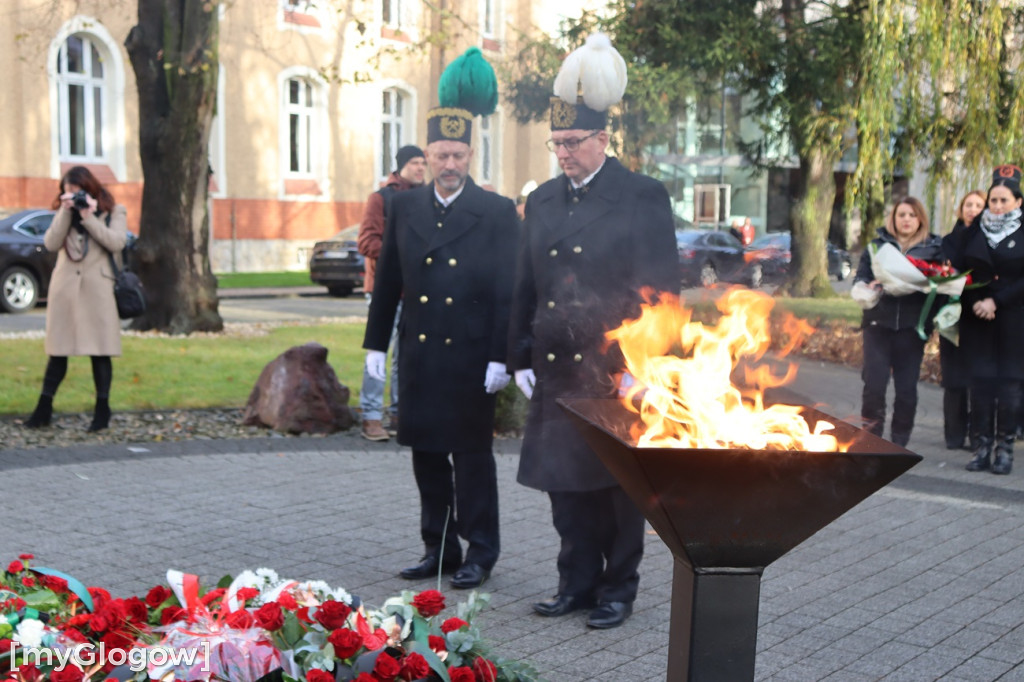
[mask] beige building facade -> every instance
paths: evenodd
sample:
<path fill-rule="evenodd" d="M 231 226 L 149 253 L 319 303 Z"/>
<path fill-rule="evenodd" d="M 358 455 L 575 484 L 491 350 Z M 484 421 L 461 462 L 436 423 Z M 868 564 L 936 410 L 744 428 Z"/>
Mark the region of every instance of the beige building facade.
<path fill-rule="evenodd" d="M 209 148 L 213 272 L 304 270 L 312 244 L 360 222 L 365 199 L 393 169 L 396 149 L 405 144 L 425 145 L 425 112 L 437 103 L 436 84 L 443 67 L 475 44 L 494 65 L 509 57 L 515 32 L 543 24 L 544 0 L 448 0 L 444 7 L 454 16 L 443 24 L 424 0 L 236 0 L 215 4 L 220 15 L 218 111 Z M 138 233 L 142 180 L 138 140 L 138 109 L 134 75 L 123 43 L 138 15 L 134 0 L 4 0 L 0 7 L 4 44 L 0 60 L 7 85 L 0 93 L 0 212 L 52 204 L 62 172 L 73 165 L 88 165 L 129 210 L 129 227 Z M 472 175 L 477 183 L 513 198 L 527 180 L 545 181 L 557 170 L 542 142 L 549 136 L 546 125 L 518 125 L 500 104 L 496 114 L 475 121 Z"/>

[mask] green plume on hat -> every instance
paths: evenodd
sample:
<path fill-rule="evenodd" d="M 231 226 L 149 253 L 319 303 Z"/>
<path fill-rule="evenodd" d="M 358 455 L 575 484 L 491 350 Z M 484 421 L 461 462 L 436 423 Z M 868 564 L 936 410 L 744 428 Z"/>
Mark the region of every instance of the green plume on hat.
<path fill-rule="evenodd" d="M 491 65 L 484 58 L 478 47 L 471 47 L 445 68 L 439 80 L 438 87 L 439 102 L 442 107 L 456 107 L 468 110 L 474 115 L 487 116 L 495 111 L 498 100 L 498 92 L 496 75 Z"/>

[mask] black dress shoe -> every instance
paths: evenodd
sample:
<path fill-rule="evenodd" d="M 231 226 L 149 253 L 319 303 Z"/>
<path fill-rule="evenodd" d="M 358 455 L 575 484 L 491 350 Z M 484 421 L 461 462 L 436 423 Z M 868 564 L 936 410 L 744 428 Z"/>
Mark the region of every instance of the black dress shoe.
<path fill-rule="evenodd" d="M 404 569 L 400 571 L 400 576 L 405 579 L 410 580 L 416 580 L 438 576 L 439 561 L 437 557 L 432 555 L 428 555 L 423 557 L 419 563 L 413 566 Z M 459 566 L 459 562 L 451 562 L 445 561 L 440 567 L 442 573 L 450 573 L 456 570 Z"/>
<path fill-rule="evenodd" d="M 477 564 L 471 563 L 467 563 L 457 570 L 450 581 L 451 588 L 460 589 L 467 589 L 479 587 L 489 576 L 489 571 Z"/>
<path fill-rule="evenodd" d="M 540 602 L 535 603 L 531 606 L 535 612 L 546 617 L 555 617 L 562 616 L 577 610 L 592 608 L 594 604 L 593 598 L 583 598 L 566 595 L 556 595 L 554 598 Z"/>
<path fill-rule="evenodd" d="M 600 605 L 591 611 L 590 615 L 587 622 L 588 627 L 600 629 L 605 629 L 617 627 L 623 623 L 632 613 L 632 603 L 624 602 L 608 602 Z"/>

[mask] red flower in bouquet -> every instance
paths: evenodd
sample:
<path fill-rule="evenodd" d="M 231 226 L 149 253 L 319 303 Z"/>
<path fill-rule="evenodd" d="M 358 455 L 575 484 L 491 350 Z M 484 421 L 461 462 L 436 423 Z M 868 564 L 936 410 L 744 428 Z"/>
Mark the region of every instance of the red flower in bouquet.
<path fill-rule="evenodd" d="M 282 591 L 277 600 L 278 603 L 285 609 L 293 611 L 298 608 L 298 603 L 292 594 L 286 591 Z"/>
<path fill-rule="evenodd" d="M 18 558 L 24 561 L 28 561 L 34 559 L 34 554 L 28 553 L 21 553 Z"/>
<path fill-rule="evenodd" d="M 447 645 L 446 640 L 442 637 L 434 635 L 428 635 L 428 645 L 431 650 L 437 653 L 441 653 L 447 651 Z"/>
<path fill-rule="evenodd" d="M 328 637 L 328 641 L 333 645 L 336 657 L 343 660 L 348 659 L 361 649 L 363 645 L 363 638 L 357 633 L 347 628 L 344 628 L 333 631 Z"/>
<path fill-rule="evenodd" d="M 61 668 L 51 671 L 50 676 L 50 682 L 81 682 L 85 679 L 84 672 L 75 665 L 69 663 Z"/>
<path fill-rule="evenodd" d="M 352 610 L 347 604 L 333 600 L 327 600 L 316 610 L 315 620 L 328 630 L 334 630 L 343 627 Z"/>
<path fill-rule="evenodd" d="M 255 619 L 251 613 L 243 608 L 230 613 L 225 620 L 226 624 L 232 628 L 241 629 L 246 629 L 252 627 L 255 623 Z"/>
<path fill-rule="evenodd" d="M 68 584 L 65 579 L 57 576 L 49 575 L 40 575 L 40 581 L 44 587 L 56 593 L 61 594 L 68 592 Z"/>
<path fill-rule="evenodd" d="M 307 673 L 306 678 L 307 682 L 334 682 L 335 678 L 334 674 L 318 669 L 312 669 Z"/>
<path fill-rule="evenodd" d="M 389 654 L 382 652 L 376 659 L 374 666 L 373 673 L 374 677 L 384 682 L 392 682 L 398 676 L 401 671 L 401 664 Z"/>
<path fill-rule="evenodd" d="M 259 590 L 252 587 L 243 587 L 237 590 L 236 595 L 237 599 L 242 602 L 246 602 L 258 596 L 259 596 Z"/>
<path fill-rule="evenodd" d="M 284 623 L 284 614 L 280 604 L 276 602 L 271 602 L 262 606 L 255 614 L 256 621 L 259 626 L 269 631 L 274 631 L 280 629 Z"/>
<path fill-rule="evenodd" d="M 182 607 L 175 605 L 171 605 L 164 608 L 161 612 L 160 621 L 161 625 L 167 625 L 185 619 L 187 615 L 186 611 Z"/>
<path fill-rule="evenodd" d="M 469 626 L 467 622 L 457 617 L 453 617 L 444 621 L 441 626 L 442 632 L 446 634 L 461 629 L 462 627 Z"/>
<path fill-rule="evenodd" d="M 111 600 L 111 594 L 106 590 L 99 587 L 89 586 L 87 590 L 93 601 L 93 612 L 97 611 L 103 607 L 107 602 Z"/>
<path fill-rule="evenodd" d="M 26 587 L 31 588 L 36 586 L 36 579 L 32 576 L 22 576 L 21 581 L 22 585 Z"/>
<path fill-rule="evenodd" d="M 494 663 L 483 657 L 479 657 L 473 661 L 472 668 L 475 675 L 480 682 L 495 682 L 497 679 L 497 668 Z"/>
<path fill-rule="evenodd" d="M 413 652 L 409 654 L 403 659 L 399 675 L 400 679 L 410 681 L 426 678 L 430 671 L 429 665 L 424 657 L 418 653 Z"/>
<path fill-rule="evenodd" d="M 960 273 L 948 263 L 940 263 L 917 258 L 907 255 L 906 259 L 918 269 L 923 274 L 930 279 L 946 279 L 954 277 Z M 970 273 L 966 274 L 966 285 L 970 285 L 972 282 Z"/>
<path fill-rule="evenodd" d="M 7 573 L 14 574 L 20 573 L 25 568 L 21 561 L 15 560 L 10 563 L 6 569 Z"/>
<path fill-rule="evenodd" d="M 170 589 L 162 585 L 158 585 L 150 589 L 146 596 L 145 601 L 147 606 L 153 609 L 157 608 L 171 597 L 172 593 Z"/>
<path fill-rule="evenodd" d="M 476 682 L 476 677 L 472 669 L 464 666 L 450 668 L 448 672 L 451 682 Z"/>
<path fill-rule="evenodd" d="M 213 602 L 221 598 L 225 594 L 226 590 L 225 588 L 216 588 L 202 596 L 200 600 L 203 605 L 209 606 Z"/>
<path fill-rule="evenodd" d="M 416 608 L 423 617 L 428 618 L 435 616 L 443 610 L 445 606 L 445 600 L 443 594 L 436 590 L 425 590 L 417 595 L 412 601 L 412 605 Z"/>
<path fill-rule="evenodd" d="M 137 626 L 145 624 L 148 619 L 148 610 L 146 604 L 138 597 L 134 596 L 124 600 L 123 604 L 126 612 L 126 618 L 129 623 Z"/>

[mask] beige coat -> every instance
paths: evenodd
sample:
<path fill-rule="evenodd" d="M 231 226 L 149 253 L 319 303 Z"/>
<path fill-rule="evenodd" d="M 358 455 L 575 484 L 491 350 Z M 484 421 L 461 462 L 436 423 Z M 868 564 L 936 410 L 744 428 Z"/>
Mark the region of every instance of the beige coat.
<path fill-rule="evenodd" d="M 127 241 L 126 210 L 124 206 L 117 205 L 113 210 L 109 227 L 105 221 L 106 215 L 91 215 L 81 221 L 88 234 L 84 239 L 71 229 L 71 212 L 62 207 L 57 212 L 44 236 L 44 244 L 49 251 L 60 251 L 52 276 L 47 300 L 45 349 L 48 356 L 121 356 L 120 324 L 113 292 L 114 275 L 107 255 L 114 252 L 120 268 L 120 253 Z M 88 245 L 82 257 L 83 242 Z M 82 259 L 74 261 L 69 253 Z"/>

